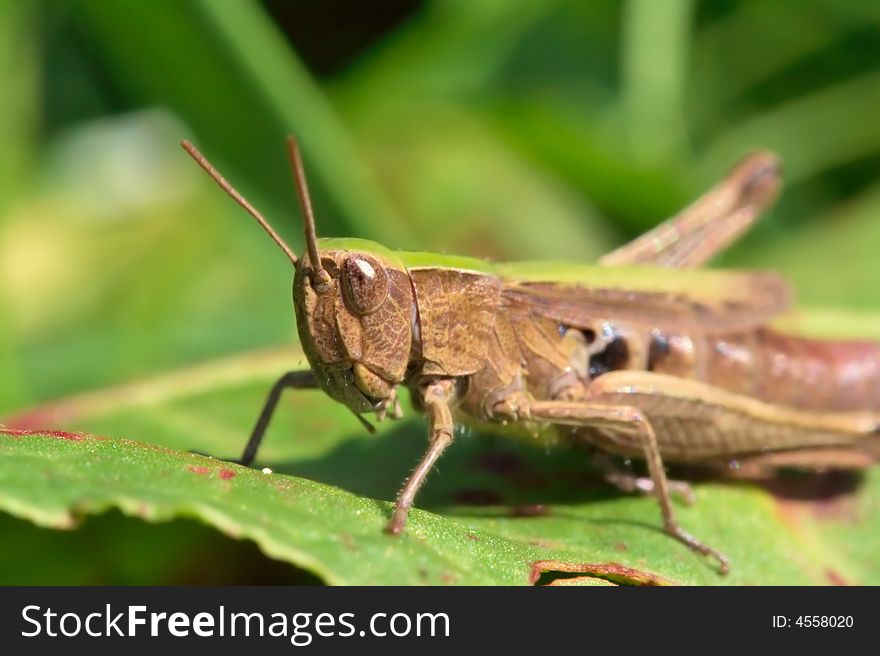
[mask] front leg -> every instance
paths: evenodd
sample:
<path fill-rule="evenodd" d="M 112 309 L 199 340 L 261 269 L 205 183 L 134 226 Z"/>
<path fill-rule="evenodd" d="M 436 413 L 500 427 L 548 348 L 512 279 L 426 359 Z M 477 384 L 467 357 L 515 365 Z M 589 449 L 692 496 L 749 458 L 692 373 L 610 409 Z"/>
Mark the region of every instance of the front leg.
<path fill-rule="evenodd" d="M 286 389 L 321 389 L 312 370 L 286 372 L 280 377 L 271 388 L 241 457 L 237 460 L 229 461 L 245 466 L 249 466 L 253 463 L 260 445 L 264 437 L 270 421 L 278 405 L 282 392 Z M 375 432 L 375 428 L 359 414 L 355 414 L 355 418 L 371 433 Z M 394 419 L 400 416 L 392 413 Z M 396 409 L 399 410 L 399 405 L 395 405 Z M 396 395 L 394 399 L 396 404 Z"/>
<path fill-rule="evenodd" d="M 416 495 L 423 484 L 428 473 L 445 450 L 452 443 L 454 426 L 450 404 L 455 395 L 455 381 L 451 379 L 440 379 L 427 384 L 421 391 L 421 400 L 430 422 L 429 448 L 405 483 L 396 500 L 392 517 L 385 531 L 392 534 L 398 534 L 402 532 L 408 515 Z"/>
<path fill-rule="evenodd" d="M 247 466 L 251 465 L 254 460 L 267 428 L 276 408 L 283 390 L 288 388 L 293 389 L 318 389 L 319 386 L 314 374 L 311 370 L 287 372 L 280 377 L 271 388 L 266 400 L 241 457 L 237 462 L 242 465 Z"/>
<path fill-rule="evenodd" d="M 653 485 L 653 489 L 660 505 L 665 531 L 689 547 L 702 554 L 711 556 L 718 560 L 721 573 L 728 573 L 729 562 L 726 556 L 704 544 L 682 529 L 677 520 L 672 506 L 669 487 L 654 430 L 647 418 L 638 408 L 622 405 L 609 405 L 548 401 L 532 403 L 530 410 L 532 419 L 559 425 L 604 429 L 612 433 L 621 433 L 638 440 L 642 447 Z"/>

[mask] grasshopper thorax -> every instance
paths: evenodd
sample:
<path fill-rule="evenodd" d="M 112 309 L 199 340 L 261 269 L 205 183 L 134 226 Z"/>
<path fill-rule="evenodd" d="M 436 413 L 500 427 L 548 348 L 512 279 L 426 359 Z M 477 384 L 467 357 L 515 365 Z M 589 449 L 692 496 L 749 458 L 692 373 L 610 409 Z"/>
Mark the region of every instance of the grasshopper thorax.
<path fill-rule="evenodd" d="M 321 268 L 328 274 L 317 283 L 309 255 L 300 258 L 294 281 L 293 296 L 299 334 L 304 351 L 320 385 L 328 395 L 359 413 L 377 409 L 384 401 L 392 399 L 396 386 L 403 381 L 410 358 L 412 339 L 413 292 L 406 269 L 395 256 L 378 245 L 367 241 L 322 239 L 318 241 Z M 339 248 L 351 245 L 356 248 Z"/>

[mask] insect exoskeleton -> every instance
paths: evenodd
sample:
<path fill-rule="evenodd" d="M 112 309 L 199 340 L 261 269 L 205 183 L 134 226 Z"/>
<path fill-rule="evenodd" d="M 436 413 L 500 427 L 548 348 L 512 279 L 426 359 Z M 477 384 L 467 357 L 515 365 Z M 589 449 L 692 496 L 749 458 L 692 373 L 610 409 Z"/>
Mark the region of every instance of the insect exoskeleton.
<path fill-rule="evenodd" d="M 735 459 L 743 470 L 794 464 L 807 467 L 864 467 L 872 463 L 880 417 L 875 410 L 880 393 L 880 342 L 822 341 L 779 331 L 774 325 L 790 305 L 791 292 L 784 280 L 768 272 L 693 271 L 744 233 L 779 191 L 778 161 L 766 152 L 746 158 L 719 185 L 679 215 L 603 258 L 598 266 L 564 262 L 489 263 L 482 260 L 429 253 L 394 253 L 378 243 L 356 239 L 318 239 L 298 148 L 292 139 L 288 146 L 305 227 L 306 254 L 299 259 L 260 214 L 187 142 L 183 145 L 220 186 L 259 222 L 295 266 L 293 294 L 299 335 L 311 370 L 286 372 L 271 389 L 240 462 L 251 463 L 284 388 L 319 388 L 351 410 L 370 429 L 362 413 L 400 417 L 396 388 L 405 384 L 429 424 L 427 449 L 398 494 L 387 530 L 402 533 L 417 492 L 463 422 L 532 438 L 568 436 L 585 441 L 607 453 L 644 458 L 649 478 L 605 466 L 605 479 L 622 489 L 656 495 L 665 531 L 700 554 L 713 556 L 727 572 L 728 558 L 680 528 L 670 497 L 673 490 L 690 500 L 692 492 L 684 482 L 667 480 L 664 463 L 722 464 Z"/>

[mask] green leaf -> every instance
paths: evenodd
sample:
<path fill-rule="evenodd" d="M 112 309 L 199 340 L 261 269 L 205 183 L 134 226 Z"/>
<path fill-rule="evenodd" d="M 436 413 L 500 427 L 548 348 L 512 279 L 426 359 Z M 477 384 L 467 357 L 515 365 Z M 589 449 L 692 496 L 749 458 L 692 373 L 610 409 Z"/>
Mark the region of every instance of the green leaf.
<path fill-rule="evenodd" d="M 0 513 L 0 527 L 5 552 L 19 556 L 0 560 L 0 579 L 6 585 L 99 585 L 111 582 L 122 585 L 297 585 L 321 583 L 320 579 L 287 563 L 265 557 L 253 542 L 231 538 L 196 520 L 181 519 L 157 524 L 122 515 L 118 510 L 88 519 L 76 531 L 61 531 L 42 528 L 28 521 Z"/>
<path fill-rule="evenodd" d="M 870 471 L 863 480 L 807 477 L 775 481 L 776 496 L 757 486 L 715 482 L 696 485 L 697 504 L 678 508 L 680 522 L 690 531 L 730 556 L 733 570 L 726 578 L 717 574 L 712 564 L 662 533 L 655 501 L 621 494 L 600 483 L 589 467 L 587 456 L 574 447 L 551 450 L 463 431 L 422 492 L 404 535 L 395 538 L 382 533 L 394 494 L 425 446 L 425 424 L 414 419 L 382 424 L 377 435 L 366 435 L 348 411 L 319 392 L 290 392 L 284 398 L 254 470 L 189 452 L 194 449 L 225 458 L 237 456 L 271 381 L 289 366 L 303 362 L 300 350 L 289 349 L 239 357 L 40 407 L 7 419 L 0 440 L 0 508 L 45 527 L 72 528 L 85 516 L 116 508 L 151 522 L 193 517 L 231 536 L 253 540 L 267 555 L 296 564 L 335 584 L 543 584 L 575 573 L 620 583 L 775 584 L 880 583 L 880 557 L 874 547 L 880 527 L 880 476 Z M 52 426 L 120 437 L 113 438 L 49 431 Z"/>

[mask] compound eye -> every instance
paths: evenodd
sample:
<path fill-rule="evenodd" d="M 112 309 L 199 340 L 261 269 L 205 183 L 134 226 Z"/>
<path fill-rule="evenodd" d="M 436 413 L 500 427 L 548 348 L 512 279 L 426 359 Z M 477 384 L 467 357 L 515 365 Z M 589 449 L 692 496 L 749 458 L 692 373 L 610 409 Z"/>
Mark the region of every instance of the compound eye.
<path fill-rule="evenodd" d="M 342 268 L 342 284 L 344 300 L 349 309 L 355 313 L 361 315 L 369 314 L 377 310 L 384 301 L 388 294 L 388 278 L 384 267 L 375 259 L 365 254 L 357 253 L 345 258 Z"/>

